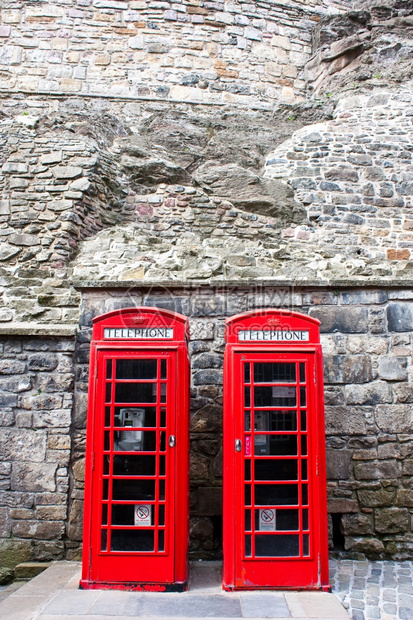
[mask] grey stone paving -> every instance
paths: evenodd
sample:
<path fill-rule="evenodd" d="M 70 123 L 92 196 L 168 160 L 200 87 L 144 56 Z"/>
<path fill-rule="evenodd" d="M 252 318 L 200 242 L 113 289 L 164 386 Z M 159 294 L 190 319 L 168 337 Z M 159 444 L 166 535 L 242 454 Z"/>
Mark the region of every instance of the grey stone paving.
<path fill-rule="evenodd" d="M 409 561 L 402 562 L 382 561 L 375 562 L 344 560 L 330 560 L 330 582 L 333 588 L 333 592 L 341 601 L 348 611 L 352 620 L 413 620 L 413 562 Z"/>

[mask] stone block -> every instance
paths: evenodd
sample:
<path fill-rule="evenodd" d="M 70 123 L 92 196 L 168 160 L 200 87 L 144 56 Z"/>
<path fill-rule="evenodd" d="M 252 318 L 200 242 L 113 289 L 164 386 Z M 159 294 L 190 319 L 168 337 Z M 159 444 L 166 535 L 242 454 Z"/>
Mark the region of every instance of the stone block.
<path fill-rule="evenodd" d="M 411 508 L 413 507 L 413 489 L 409 488 L 400 488 L 397 490 L 396 501 L 396 505 Z"/>
<path fill-rule="evenodd" d="M 373 488 L 367 488 L 358 490 L 357 494 L 361 507 L 371 508 L 378 507 L 391 506 L 394 504 L 396 496 L 396 491 L 393 487 L 383 488 L 381 487 L 377 489 Z"/>
<path fill-rule="evenodd" d="M 14 522 L 12 529 L 14 536 L 24 538 L 43 540 L 51 540 L 61 538 L 64 532 L 64 523 L 57 521 L 41 521 L 25 520 L 23 521 L 18 521 Z"/>
<path fill-rule="evenodd" d="M 400 332 L 408 332 L 413 331 L 413 304 L 408 302 L 401 302 L 397 303 L 389 303 L 387 309 L 387 318 L 389 331 Z"/>
<path fill-rule="evenodd" d="M 196 453 L 190 453 L 190 476 L 191 480 L 209 479 L 209 459 L 204 455 Z"/>
<path fill-rule="evenodd" d="M 362 384 L 371 381 L 372 376 L 371 359 L 368 355 L 354 355 L 350 356 L 340 355 L 324 355 L 324 379 L 327 384 Z"/>
<path fill-rule="evenodd" d="M 58 364 L 58 359 L 56 355 L 51 353 L 41 353 L 37 354 L 34 354 L 29 357 L 28 364 L 28 370 L 33 371 L 50 371 L 55 370 Z"/>
<path fill-rule="evenodd" d="M 408 373 L 408 361 L 406 357 L 386 356 L 387 357 L 380 357 L 378 370 L 380 378 L 381 378 L 387 381 L 402 381 L 407 379 Z"/>
<path fill-rule="evenodd" d="M 349 535 L 372 535 L 374 532 L 373 515 L 369 514 L 356 513 L 354 514 L 343 514 L 342 521 L 342 526 L 344 535 L 348 536 Z"/>
<path fill-rule="evenodd" d="M 208 404 L 197 411 L 191 418 L 191 422 L 190 426 L 191 432 L 207 432 L 211 433 L 216 432 L 222 432 L 222 406 L 212 404 Z"/>
<path fill-rule="evenodd" d="M 22 562 L 29 561 L 32 557 L 32 543 L 28 541 L 23 541 L 14 539 L 0 540 L 0 566 L 13 568 L 18 564 Z"/>
<path fill-rule="evenodd" d="M 22 55 L 22 51 L 21 47 L 13 45 L 3 45 L 0 49 L 0 65 L 18 65 L 21 63 Z"/>
<path fill-rule="evenodd" d="M 12 468 L 11 486 L 12 490 L 33 492 L 52 491 L 56 491 L 56 486 L 55 477 L 57 468 L 56 464 L 49 463 L 19 462 L 14 462 Z"/>
<path fill-rule="evenodd" d="M 77 500 L 79 499 L 74 499 L 71 504 L 69 511 L 69 520 L 67 528 L 67 533 L 70 540 L 82 540 L 83 536 L 83 501 Z"/>
<path fill-rule="evenodd" d="M 203 385 L 207 384 L 218 385 L 223 385 L 223 375 L 222 370 L 205 369 L 207 370 L 200 370 L 194 373 L 193 378 L 193 385 Z"/>
<path fill-rule="evenodd" d="M 376 508 L 374 511 L 374 519 L 376 531 L 382 534 L 386 534 L 403 533 L 409 531 L 410 519 L 409 511 L 405 508 L 389 507 L 391 508 Z"/>
<path fill-rule="evenodd" d="M 379 554 L 385 551 L 384 545 L 381 541 L 375 538 L 365 537 L 347 537 L 345 543 L 345 549 L 349 551 L 356 551 L 364 553 L 368 555 L 375 554 Z"/>
<path fill-rule="evenodd" d="M 190 520 L 190 535 L 191 539 L 207 540 L 211 540 L 213 535 L 213 526 L 211 521 L 207 518 L 194 518 Z"/>
<path fill-rule="evenodd" d="M 354 468 L 355 478 L 358 480 L 372 480 L 393 479 L 397 479 L 400 474 L 400 463 L 390 460 L 386 461 L 382 461 L 374 462 L 368 461 L 356 464 Z"/>
<path fill-rule="evenodd" d="M 211 321 L 206 321 L 194 320 L 190 322 L 190 336 L 191 340 L 211 340 L 214 338 L 215 324 Z"/>
<path fill-rule="evenodd" d="M 222 487 L 200 487 L 198 490 L 198 508 L 200 516 L 211 516 L 222 515 Z"/>
<path fill-rule="evenodd" d="M 387 433 L 410 433 L 413 426 L 413 408 L 406 404 L 389 404 L 387 405 L 378 405 L 376 408 L 374 417 L 377 425 L 380 430 Z"/>
<path fill-rule="evenodd" d="M 193 369 L 199 369 L 222 368 L 223 366 L 223 359 L 222 355 L 211 353 L 200 353 L 192 358 L 192 363 L 191 365 Z"/>
<path fill-rule="evenodd" d="M 341 332 L 344 333 L 367 333 L 369 323 L 368 318 L 368 309 L 364 307 L 351 307 L 331 306 L 329 307 L 319 307 L 311 308 L 309 314 L 313 317 L 321 321 L 320 330 L 321 333 Z"/>
<path fill-rule="evenodd" d="M 328 405 L 344 405 L 345 401 L 344 390 L 340 387 L 326 385 L 324 390 L 325 404 Z"/>
<path fill-rule="evenodd" d="M 366 425 L 367 416 L 371 416 L 372 412 L 372 409 L 368 407 L 346 406 L 326 406 L 325 412 L 326 422 L 326 433 L 329 435 L 365 435 L 367 430 L 367 423 Z"/>
<path fill-rule="evenodd" d="M 34 431 L 29 429 L 9 428 L 4 428 L 0 434 L 0 453 L 3 459 L 13 461 L 17 459 L 21 461 L 30 461 L 34 463 L 38 463 L 44 460 L 46 452 L 46 431 Z"/>
<path fill-rule="evenodd" d="M 388 403 L 392 402 L 392 393 L 391 388 L 387 383 L 379 381 L 361 385 L 348 385 L 345 387 L 346 403 L 350 405 L 358 404 L 359 405 L 374 405 L 382 403 Z"/>
<path fill-rule="evenodd" d="M 327 479 L 340 479 L 347 480 L 350 476 L 350 467 L 352 455 L 352 451 L 348 450 L 336 450 L 330 449 L 326 451 L 327 475 Z"/>
<path fill-rule="evenodd" d="M 40 245 L 41 239 L 35 235 L 14 233 L 9 236 L 8 241 L 10 244 L 20 246 L 26 246 L 30 247 Z"/>
<path fill-rule="evenodd" d="M 0 506 L 0 538 L 9 538 L 11 533 L 11 524 L 10 513 L 9 508 L 5 506 Z"/>
<path fill-rule="evenodd" d="M 359 509 L 358 503 L 356 500 L 344 498 L 334 498 L 328 497 L 328 512 L 333 514 L 342 513 L 357 513 Z"/>
<path fill-rule="evenodd" d="M 15 579 L 31 579 L 35 577 L 40 574 L 49 567 L 49 563 L 29 562 L 25 562 L 18 564 L 15 568 Z"/>

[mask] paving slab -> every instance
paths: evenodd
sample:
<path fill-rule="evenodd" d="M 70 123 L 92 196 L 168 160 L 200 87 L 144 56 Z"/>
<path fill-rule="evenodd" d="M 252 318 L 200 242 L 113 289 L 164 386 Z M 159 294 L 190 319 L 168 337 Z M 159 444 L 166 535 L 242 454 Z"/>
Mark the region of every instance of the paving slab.
<path fill-rule="evenodd" d="M 348 619 L 348 614 L 337 598 L 332 594 L 321 592 L 251 591 L 223 592 L 221 584 L 221 565 L 217 562 L 192 563 L 189 591 L 182 593 L 135 592 L 108 590 L 79 590 L 80 564 L 73 562 L 56 562 L 45 571 L 8 596 L 0 605 L 0 618 L 6 620 L 140 620 L 160 620 L 182 618 L 193 620 L 212 618 L 223 620 L 243 618 L 290 620 L 294 618 L 331 620 Z"/>

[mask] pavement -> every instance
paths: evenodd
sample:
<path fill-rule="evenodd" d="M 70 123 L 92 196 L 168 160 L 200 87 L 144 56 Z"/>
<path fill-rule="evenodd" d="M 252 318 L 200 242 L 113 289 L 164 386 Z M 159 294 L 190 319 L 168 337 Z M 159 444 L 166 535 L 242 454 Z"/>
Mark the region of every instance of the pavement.
<path fill-rule="evenodd" d="M 367 562 L 344 560 L 330 560 L 330 571 L 333 593 L 293 591 L 262 591 L 224 592 L 221 587 L 221 565 L 217 562 L 194 562 L 191 566 L 191 577 L 188 591 L 183 593 L 169 593 L 86 590 L 79 590 L 80 564 L 75 562 L 57 562 L 29 582 L 13 584 L 0 592 L 0 620 L 142 620 L 146 618 L 153 620 L 187 618 L 194 620 L 209 618 L 224 620 L 236 618 L 320 619 L 325 620 L 347 619 L 362 620 L 413 620 L 413 562 Z"/>

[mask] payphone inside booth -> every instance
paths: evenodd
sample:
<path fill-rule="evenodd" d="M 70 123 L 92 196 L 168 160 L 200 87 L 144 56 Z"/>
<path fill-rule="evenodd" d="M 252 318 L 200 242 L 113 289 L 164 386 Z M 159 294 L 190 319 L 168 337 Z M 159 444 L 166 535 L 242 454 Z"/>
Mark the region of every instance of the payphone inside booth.
<path fill-rule="evenodd" d="M 85 589 L 102 588 L 148 590 L 186 590 L 188 578 L 188 505 L 189 401 L 188 320 L 180 314 L 155 308 L 143 307 L 114 311 L 95 318 L 91 346 L 86 456 L 83 565 L 81 587 Z"/>
<path fill-rule="evenodd" d="M 323 383 L 321 347 L 319 341 L 319 320 L 298 313 L 266 309 L 243 314 L 227 319 L 224 373 L 224 533 L 223 586 L 225 590 L 267 588 L 316 589 L 328 590 L 328 562 Z"/>

